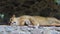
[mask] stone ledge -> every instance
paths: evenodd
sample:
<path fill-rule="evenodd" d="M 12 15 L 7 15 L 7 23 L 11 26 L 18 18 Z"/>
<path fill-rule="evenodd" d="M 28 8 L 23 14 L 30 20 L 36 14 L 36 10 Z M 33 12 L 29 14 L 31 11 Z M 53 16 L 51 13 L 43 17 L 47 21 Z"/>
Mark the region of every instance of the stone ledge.
<path fill-rule="evenodd" d="M 29 26 L 13 26 L 1 25 L 0 28 L 0 34 L 60 34 L 60 27 L 39 27 L 38 29 L 27 27 Z"/>

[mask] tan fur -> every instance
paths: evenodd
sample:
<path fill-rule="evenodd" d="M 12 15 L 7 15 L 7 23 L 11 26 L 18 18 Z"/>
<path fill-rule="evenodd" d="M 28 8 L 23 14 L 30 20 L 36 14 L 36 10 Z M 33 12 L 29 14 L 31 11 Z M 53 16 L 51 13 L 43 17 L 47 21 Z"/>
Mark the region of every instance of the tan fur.
<path fill-rule="evenodd" d="M 34 23 L 38 23 L 40 24 L 38 25 L 51 25 L 60 24 L 60 21 L 58 19 L 51 17 L 42 17 L 40 16 L 36 17 L 38 16 L 33 16 L 34 20 L 34 22 L 33 21 L 32 19 L 33 24 Z"/>
<path fill-rule="evenodd" d="M 37 26 L 42 25 L 49 25 L 56 24 L 60 24 L 60 21 L 58 19 L 51 17 L 47 17 L 35 16 L 31 16 L 25 15 L 17 18 L 19 18 L 18 22 L 19 21 L 20 26 L 24 26 L 24 20 L 30 20 L 31 21 L 31 25 Z"/>

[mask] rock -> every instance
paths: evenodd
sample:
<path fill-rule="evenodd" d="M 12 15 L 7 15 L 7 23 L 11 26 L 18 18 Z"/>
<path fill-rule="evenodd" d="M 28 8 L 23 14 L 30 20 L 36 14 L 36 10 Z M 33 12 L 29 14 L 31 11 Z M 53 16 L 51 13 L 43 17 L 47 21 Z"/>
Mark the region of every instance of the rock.
<path fill-rule="evenodd" d="M 33 29 L 31 32 L 31 34 L 42 34 L 43 30 L 41 29 Z"/>
<path fill-rule="evenodd" d="M 39 27 L 38 29 L 26 26 L 0 26 L 0 34 L 60 34 L 60 30 L 59 32 L 60 28 L 60 27 Z"/>

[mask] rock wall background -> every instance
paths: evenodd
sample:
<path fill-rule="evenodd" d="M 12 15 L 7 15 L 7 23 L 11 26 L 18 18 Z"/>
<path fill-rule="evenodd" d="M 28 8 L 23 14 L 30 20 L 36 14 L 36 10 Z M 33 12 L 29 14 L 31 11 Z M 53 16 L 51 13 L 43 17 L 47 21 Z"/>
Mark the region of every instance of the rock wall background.
<path fill-rule="evenodd" d="M 44 16 L 45 17 L 49 16 L 49 17 L 56 17 L 57 18 L 60 19 L 60 6 L 57 5 L 57 3 L 54 2 L 54 0 L 0 0 L 0 13 L 3 13 L 5 16 L 4 16 L 4 21 L 7 21 L 8 22 L 7 20 L 9 20 L 10 17 L 12 16 L 13 14 L 16 14 L 16 16 L 18 17 L 18 16 L 21 16 L 21 15 L 38 15 L 38 16 Z M 8 19 L 6 20 L 6 19 Z"/>

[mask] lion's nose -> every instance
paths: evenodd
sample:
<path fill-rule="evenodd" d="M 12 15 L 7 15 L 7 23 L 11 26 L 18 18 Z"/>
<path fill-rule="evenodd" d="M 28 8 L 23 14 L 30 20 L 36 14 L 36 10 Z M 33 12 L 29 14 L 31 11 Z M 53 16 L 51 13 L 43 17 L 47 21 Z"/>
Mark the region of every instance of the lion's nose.
<path fill-rule="evenodd" d="M 14 22 L 10 24 L 15 24 L 17 22 Z"/>

